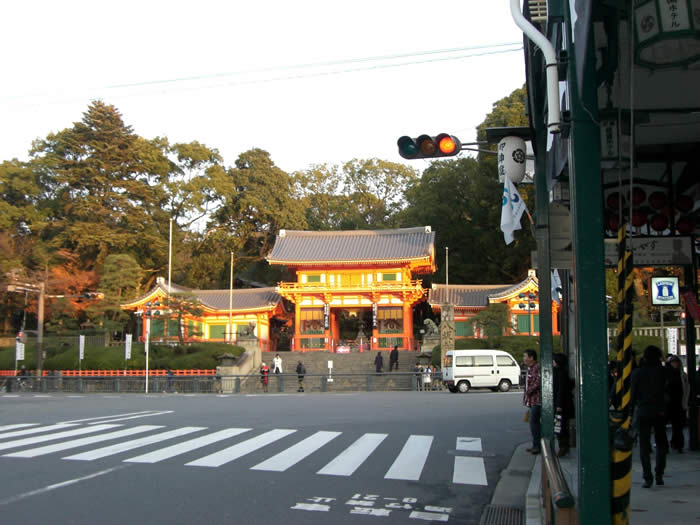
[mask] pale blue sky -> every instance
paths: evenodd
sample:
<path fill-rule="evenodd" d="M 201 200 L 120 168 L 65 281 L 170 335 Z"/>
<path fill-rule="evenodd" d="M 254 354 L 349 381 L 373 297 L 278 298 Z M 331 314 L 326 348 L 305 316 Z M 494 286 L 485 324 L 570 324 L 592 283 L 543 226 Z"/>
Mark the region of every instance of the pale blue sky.
<path fill-rule="evenodd" d="M 4 74 L 0 89 L 0 160 L 25 157 L 33 139 L 67 127 L 81 118 L 90 100 L 98 97 L 118 108 L 135 132 L 147 138 L 166 135 L 173 143 L 197 140 L 219 150 L 230 166 L 240 153 L 254 146 L 268 150 L 276 164 L 288 172 L 308 168 L 310 164 L 374 157 L 399 162 L 395 139 L 404 134 L 451 132 L 466 142 L 475 140 L 475 128 L 489 112 L 493 103 L 524 84 L 523 51 L 493 52 L 518 49 L 523 37 L 510 17 L 508 0 L 419 2 L 414 0 L 359 0 L 345 3 L 313 0 L 292 2 L 275 0 L 253 2 L 189 1 L 38 1 L 11 2 L 3 8 L 3 30 L 0 34 Z M 411 163 L 420 170 L 426 166 L 426 160 Z M 426 53 L 446 49 L 458 49 L 450 53 Z M 357 60 L 375 57 L 393 57 L 380 60 Z"/>

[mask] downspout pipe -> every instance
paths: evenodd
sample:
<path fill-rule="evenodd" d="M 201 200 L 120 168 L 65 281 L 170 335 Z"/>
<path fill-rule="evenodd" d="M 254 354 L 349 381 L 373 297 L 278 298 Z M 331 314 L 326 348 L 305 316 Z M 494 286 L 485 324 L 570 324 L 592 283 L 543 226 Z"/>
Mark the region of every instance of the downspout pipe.
<path fill-rule="evenodd" d="M 560 127 L 559 82 L 558 76 L 557 61 L 555 48 L 548 39 L 523 16 L 520 5 L 520 0 L 510 0 L 511 13 L 515 23 L 531 41 L 541 49 L 545 58 L 547 89 L 548 111 L 548 121 L 547 126 L 550 133 L 560 133 Z"/>

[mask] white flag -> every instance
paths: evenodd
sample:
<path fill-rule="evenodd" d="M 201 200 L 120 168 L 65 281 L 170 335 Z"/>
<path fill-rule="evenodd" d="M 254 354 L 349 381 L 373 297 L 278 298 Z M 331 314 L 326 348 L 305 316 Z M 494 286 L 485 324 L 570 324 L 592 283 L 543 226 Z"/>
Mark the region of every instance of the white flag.
<path fill-rule="evenodd" d="M 506 244 L 510 244 L 514 240 L 513 231 L 521 229 L 520 221 L 523 212 L 527 209 L 511 179 L 506 174 L 504 184 L 504 191 L 502 204 L 501 229 L 504 234 L 504 239 Z"/>
<path fill-rule="evenodd" d="M 556 304 L 561 304 L 561 299 L 562 283 L 559 274 L 558 270 L 552 270 L 551 285 L 551 289 L 552 299 L 558 303 Z"/>

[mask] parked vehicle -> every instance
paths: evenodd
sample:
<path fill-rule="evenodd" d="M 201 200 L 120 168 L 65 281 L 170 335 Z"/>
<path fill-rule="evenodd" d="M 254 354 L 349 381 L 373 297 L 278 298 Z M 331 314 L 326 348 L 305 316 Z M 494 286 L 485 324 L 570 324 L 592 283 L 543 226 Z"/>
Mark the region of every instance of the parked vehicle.
<path fill-rule="evenodd" d="M 472 388 L 489 388 L 494 391 L 508 392 L 512 386 L 519 384 L 520 366 L 507 352 L 490 349 L 447 350 L 443 360 L 442 376 L 444 385 L 453 393 L 466 393 Z"/>

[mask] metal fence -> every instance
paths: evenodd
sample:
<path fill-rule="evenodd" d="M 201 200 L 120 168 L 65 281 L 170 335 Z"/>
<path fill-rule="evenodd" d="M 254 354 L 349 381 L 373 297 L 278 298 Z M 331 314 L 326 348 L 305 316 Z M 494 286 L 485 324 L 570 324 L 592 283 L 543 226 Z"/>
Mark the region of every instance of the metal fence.
<path fill-rule="evenodd" d="M 393 372 L 378 374 L 351 373 L 325 374 L 306 374 L 301 381 L 296 374 L 271 374 L 266 385 L 258 374 L 227 376 L 175 376 L 171 378 L 162 376 L 149 376 L 148 389 L 150 393 L 227 394 L 240 394 L 290 393 L 302 391 L 307 393 L 318 392 L 340 392 L 413 391 L 434 392 L 443 391 L 443 386 L 439 377 L 433 377 L 430 383 L 425 383 L 419 374 Z M 77 377 L 49 376 L 28 376 L 23 378 L 10 376 L 0 380 L 0 391 L 16 393 L 21 392 L 48 393 L 60 392 L 67 393 L 144 393 L 146 388 L 146 376 Z"/>

